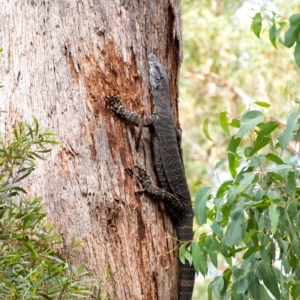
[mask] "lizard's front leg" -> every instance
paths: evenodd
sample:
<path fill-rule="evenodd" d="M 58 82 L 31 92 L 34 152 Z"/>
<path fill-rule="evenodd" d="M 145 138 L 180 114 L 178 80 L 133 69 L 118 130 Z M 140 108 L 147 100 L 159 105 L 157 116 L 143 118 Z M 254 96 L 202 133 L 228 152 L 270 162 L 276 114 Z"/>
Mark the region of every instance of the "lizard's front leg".
<path fill-rule="evenodd" d="M 154 114 L 149 117 L 148 117 L 143 120 L 140 115 L 132 111 L 126 109 L 122 101 L 119 96 L 114 96 L 110 95 L 105 98 L 109 105 L 111 110 L 112 110 L 119 116 L 124 119 L 131 124 L 135 126 L 140 126 L 141 119 L 143 123 L 142 126 L 144 127 L 148 127 L 150 126 L 154 123 L 155 119 Z"/>
<path fill-rule="evenodd" d="M 186 208 L 182 203 L 174 194 L 170 193 L 164 189 L 153 186 L 150 177 L 145 170 L 135 165 L 136 173 L 137 171 L 136 177 L 143 187 L 143 191 L 156 200 L 163 202 L 173 222 L 177 225 L 184 221 L 186 217 L 187 213 Z"/>

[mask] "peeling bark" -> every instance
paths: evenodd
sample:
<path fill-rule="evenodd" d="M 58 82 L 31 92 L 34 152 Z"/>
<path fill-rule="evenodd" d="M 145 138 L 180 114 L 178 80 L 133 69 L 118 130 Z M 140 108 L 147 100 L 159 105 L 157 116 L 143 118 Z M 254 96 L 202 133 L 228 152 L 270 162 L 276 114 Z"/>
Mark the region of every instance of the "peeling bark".
<path fill-rule="evenodd" d="M 9 112 L 1 117 L 1 130 L 8 130 L 17 119 L 30 120 L 32 115 L 38 118 L 42 127 L 49 127 L 57 133 L 62 145 L 55 148 L 45 163 L 40 164 L 28 184 L 31 195 L 42 195 L 49 221 L 64 238 L 67 246 L 74 235 L 83 241 L 83 247 L 73 259 L 76 264 L 83 264 L 95 275 L 105 276 L 108 263 L 113 272 L 118 271 L 106 286 L 106 291 L 112 299 L 114 295 L 121 299 L 177 299 L 178 271 L 177 253 L 171 251 L 177 243 L 167 236 L 176 237 L 176 233 L 162 206 L 143 195 L 135 193 L 139 187 L 131 171 L 136 164 L 146 168 L 155 181 L 148 131 L 144 129 L 138 151 L 134 148 L 138 130 L 123 123 L 106 107 L 105 96 L 111 94 L 120 94 L 127 108 L 150 115 L 152 106 L 149 91 L 149 81 L 147 57 L 151 53 L 156 54 L 167 68 L 170 79 L 173 111 L 177 118 L 178 74 L 181 57 L 180 0 L 159 0 L 153 1 L 125 0 L 56 0 L 50 1 L 34 0 L 28 1 L 0 0 L 0 45 L 5 49 L 0 56 L 1 61 L 0 82 L 5 85 L 1 92 L 0 108 Z"/>

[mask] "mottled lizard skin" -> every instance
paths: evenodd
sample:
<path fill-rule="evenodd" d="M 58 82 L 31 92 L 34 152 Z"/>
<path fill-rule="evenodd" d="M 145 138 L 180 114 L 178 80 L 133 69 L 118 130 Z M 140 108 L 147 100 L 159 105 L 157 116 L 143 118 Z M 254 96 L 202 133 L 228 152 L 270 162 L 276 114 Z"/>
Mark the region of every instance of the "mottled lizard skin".
<path fill-rule="evenodd" d="M 179 240 L 185 242 L 191 242 L 193 238 L 193 212 L 190 195 L 186 179 L 179 143 L 180 137 L 180 133 L 175 124 L 170 105 L 170 94 L 168 77 L 164 67 L 160 63 L 154 54 L 149 55 L 150 80 L 151 90 L 154 102 L 154 111 L 152 115 L 144 119 L 138 114 L 125 108 L 121 100 L 118 96 L 108 96 L 106 99 L 111 109 L 120 117 L 135 126 L 140 126 L 140 122 L 143 122 L 143 127 L 149 127 L 155 161 L 155 165 L 160 185 L 160 187 L 153 186 L 150 178 L 142 168 L 136 166 L 136 170 L 137 178 L 143 186 L 143 191 L 156 200 L 162 201 L 173 223 L 177 230 Z M 187 262 L 181 266 L 179 294 L 178 300 L 190 300 L 192 297 L 195 275 L 193 267 Z"/>

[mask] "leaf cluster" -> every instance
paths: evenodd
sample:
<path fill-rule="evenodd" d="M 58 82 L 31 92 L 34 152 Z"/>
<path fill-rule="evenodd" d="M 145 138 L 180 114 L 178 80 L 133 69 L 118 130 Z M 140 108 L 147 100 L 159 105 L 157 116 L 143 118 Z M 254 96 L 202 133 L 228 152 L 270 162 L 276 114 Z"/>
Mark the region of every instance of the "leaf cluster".
<path fill-rule="evenodd" d="M 268 113 L 278 119 L 285 119 L 287 113 L 294 105 L 294 100 L 300 92 L 296 83 L 300 78 L 299 70 L 294 62 L 293 55 L 289 55 L 289 49 L 281 47 L 280 52 L 271 46 L 268 39 L 257 40 L 250 29 L 252 12 L 251 6 L 256 13 L 258 6 L 257 1 L 195 1 L 183 0 L 182 5 L 184 61 L 181 67 L 179 104 L 181 125 L 184 136 L 182 142 L 187 178 L 190 186 L 200 179 L 207 184 L 212 184 L 213 164 L 227 153 L 224 151 L 229 140 L 228 135 L 218 127 L 218 119 L 214 118 L 215 112 L 225 112 L 226 116 L 238 117 L 247 109 L 255 107 L 252 103 L 262 101 L 272 103 Z M 298 1 L 287 2 L 282 0 L 271 1 L 273 5 L 272 9 L 280 11 L 282 15 L 292 15 L 298 8 Z M 201 122 L 210 116 L 207 126 L 214 129 L 208 132 L 213 141 L 206 139 L 201 130 L 207 125 Z M 263 20 L 263 27 L 269 21 Z M 195 196 L 195 191 L 191 190 L 192 195 Z M 282 45 L 277 43 L 278 48 Z M 275 20 L 280 22 L 280 18 Z"/>
<path fill-rule="evenodd" d="M 287 48 L 291 48 L 296 44 L 294 51 L 294 59 L 299 69 L 300 67 L 300 40 L 299 36 L 300 32 L 300 13 L 298 13 L 291 15 L 287 23 L 284 18 L 273 12 L 273 16 L 268 22 L 268 28 L 269 38 L 272 45 L 278 50 L 277 43 L 278 42 Z M 258 12 L 252 19 L 251 29 L 255 35 L 259 38 L 263 28 L 263 12 Z M 284 37 L 283 39 L 282 34 L 285 30 Z"/>
<path fill-rule="evenodd" d="M 90 279 L 84 267 L 74 267 L 67 259 L 60 256 L 53 248 L 62 243 L 62 239 L 46 221 L 46 215 L 42 211 L 42 207 L 39 197 L 30 201 L 23 198 L 26 192 L 21 184 L 24 179 L 28 177 L 35 168 L 37 159 L 45 159 L 45 155 L 51 151 L 51 146 L 58 143 L 53 132 L 40 129 L 37 119 L 33 118 L 32 124 L 18 122 L 15 126 L 11 136 L 0 139 L 0 299 L 6 300 L 13 299 L 84 299 L 95 297 L 92 299 L 104 299 L 101 294 L 101 285 L 106 282 L 101 280 L 97 283 Z M 65 249 L 67 257 L 71 257 L 73 252 L 80 243 L 74 239 L 70 249 Z"/>
<path fill-rule="evenodd" d="M 208 261 L 217 267 L 221 255 L 228 265 L 221 276 L 216 276 L 210 284 L 208 289 L 209 299 L 214 295 L 217 299 L 287 299 L 297 299 L 300 292 L 300 263 L 299 259 L 300 243 L 300 171 L 296 163 L 292 163 L 284 158 L 284 154 L 293 140 L 299 140 L 300 128 L 299 116 L 300 112 L 296 111 L 289 115 L 286 126 L 281 129 L 282 124 L 269 120 L 265 114 L 258 110 L 249 110 L 243 114 L 241 118 L 230 122 L 223 114 L 220 118 L 221 126 L 226 134 L 230 133 L 229 128 L 233 127 L 236 132 L 230 138 L 227 150 L 227 158 L 222 159 L 216 167 L 227 162 L 227 168 L 231 178 L 222 183 L 219 188 L 203 187 L 197 192 L 194 206 L 195 216 L 201 233 L 198 239 L 191 245 L 191 255 L 196 271 L 206 276 L 208 272 Z M 210 230 L 204 228 L 209 224 Z M 263 102 L 259 105 L 265 106 Z"/>
<path fill-rule="evenodd" d="M 51 151 L 50 146 L 54 145 L 59 143 L 55 139 L 55 135 L 52 131 L 48 130 L 41 131 L 37 119 L 33 117 L 33 123 L 29 125 L 18 121 L 12 133 L 13 139 L 10 138 L 8 141 L 4 138 L 0 140 L 0 199 L 10 199 L 10 197 L 17 196 L 19 192 L 26 193 L 26 191 L 20 187 L 19 182 L 29 176 L 36 166 L 36 159 L 44 160 L 44 156 Z"/>

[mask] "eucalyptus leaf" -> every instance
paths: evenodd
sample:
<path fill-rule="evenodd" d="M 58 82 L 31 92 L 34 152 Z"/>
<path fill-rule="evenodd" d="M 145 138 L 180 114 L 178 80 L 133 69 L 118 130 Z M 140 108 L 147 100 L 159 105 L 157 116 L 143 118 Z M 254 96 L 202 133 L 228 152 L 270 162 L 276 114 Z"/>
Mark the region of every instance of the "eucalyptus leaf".
<path fill-rule="evenodd" d="M 259 280 L 256 275 L 254 271 L 251 270 L 247 275 L 248 289 L 252 297 L 256 300 L 260 300 L 261 299 L 260 294 L 260 284 Z"/>
<path fill-rule="evenodd" d="M 284 133 L 282 138 L 280 141 L 281 147 L 284 149 L 286 149 L 289 143 L 293 138 L 293 132 L 295 131 L 300 112 L 296 111 L 289 115 Z"/>
<path fill-rule="evenodd" d="M 262 262 L 259 266 L 259 271 L 262 276 L 262 279 L 266 287 L 275 298 L 276 299 L 280 299 L 280 296 L 281 294 L 279 289 L 277 280 L 273 270 L 267 264 L 263 263 Z"/>
<path fill-rule="evenodd" d="M 224 243 L 229 247 L 230 247 L 237 243 L 237 242 L 242 240 L 241 229 L 242 231 L 242 226 L 244 222 L 244 213 L 241 209 L 240 211 L 236 211 L 236 212 L 232 214 L 231 218 L 231 222 L 229 223 L 229 227 L 226 233 Z"/>
<path fill-rule="evenodd" d="M 262 122 L 265 116 L 261 111 L 256 110 L 252 110 L 245 113 L 244 113 L 241 119 L 241 125 L 240 129 L 236 135 L 235 136 L 236 138 L 240 138 L 244 136 L 246 134 L 255 126 Z"/>
<path fill-rule="evenodd" d="M 220 112 L 219 120 L 221 127 L 226 135 L 229 136 L 230 136 L 230 133 L 228 123 L 228 119 L 227 112 L 222 112 L 221 114 Z"/>
<path fill-rule="evenodd" d="M 205 224 L 207 219 L 206 212 L 208 209 L 206 205 L 207 202 L 211 194 L 212 189 L 208 187 L 204 187 L 197 191 L 195 201 L 194 211 L 196 219 L 199 225 Z"/>
<path fill-rule="evenodd" d="M 259 38 L 260 38 L 260 34 L 262 29 L 262 16 L 260 12 L 259 12 L 257 13 L 256 13 L 254 17 L 253 16 L 252 21 L 251 28 L 254 34 Z"/>
<path fill-rule="evenodd" d="M 208 140 L 213 141 L 209 133 L 208 126 L 210 122 L 210 118 L 205 118 L 203 122 L 203 131 L 205 135 Z"/>

